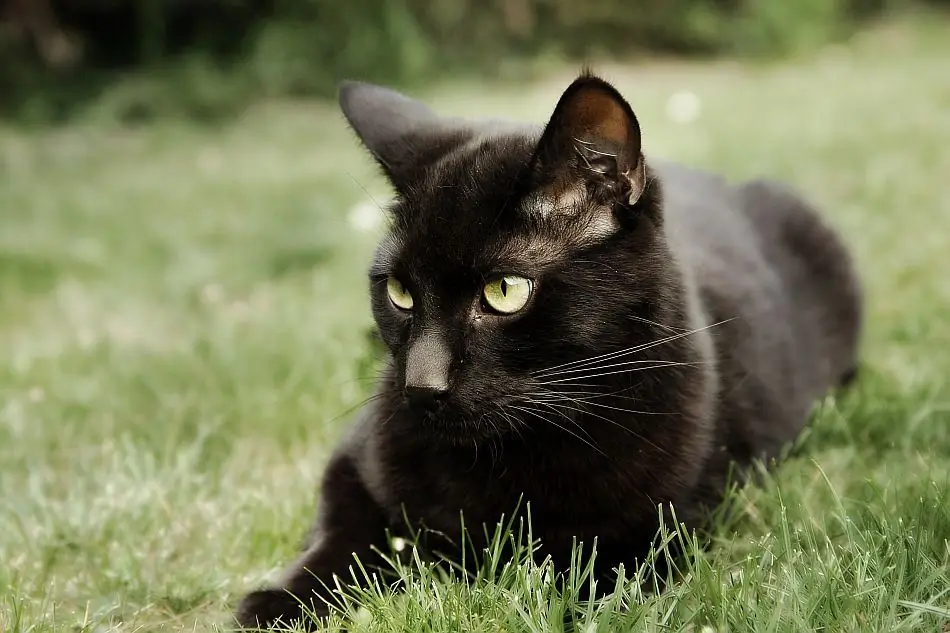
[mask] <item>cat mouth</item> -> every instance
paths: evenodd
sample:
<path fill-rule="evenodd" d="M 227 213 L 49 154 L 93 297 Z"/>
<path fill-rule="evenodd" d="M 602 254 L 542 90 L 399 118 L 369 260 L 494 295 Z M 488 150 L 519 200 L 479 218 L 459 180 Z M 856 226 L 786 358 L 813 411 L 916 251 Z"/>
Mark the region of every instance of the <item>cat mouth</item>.
<path fill-rule="evenodd" d="M 438 400 L 428 400 L 422 401 L 406 398 L 405 401 L 406 406 L 412 415 L 418 418 L 434 421 L 447 416 L 453 408 L 448 401 L 444 399 Z"/>
<path fill-rule="evenodd" d="M 470 442 L 482 438 L 489 438 L 507 434 L 516 428 L 514 412 L 507 409 L 506 405 L 509 401 L 513 403 L 517 401 L 516 397 L 487 399 L 473 407 L 467 407 L 453 399 L 448 399 L 422 404 L 405 399 L 404 404 L 407 412 L 427 429 L 438 436 L 456 441 Z"/>

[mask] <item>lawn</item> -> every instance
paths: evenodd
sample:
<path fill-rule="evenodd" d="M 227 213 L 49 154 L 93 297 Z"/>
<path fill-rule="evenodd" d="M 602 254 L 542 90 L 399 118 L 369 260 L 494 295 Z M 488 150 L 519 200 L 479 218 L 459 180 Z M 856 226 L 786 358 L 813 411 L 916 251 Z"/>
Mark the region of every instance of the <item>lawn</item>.
<path fill-rule="evenodd" d="M 217 129 L 170 121 L 128 130 L 88 120 L 54 131 L 0 128 L 0 588 L 0 632 L 213 630 L 223 627 L 239 595 L 265 581 L 294 555 L 312 516 L 315 484 L 350 411 L 368 394 L 374 363 L 365 275 L 377 232 L 371 199 L 383 200 L 388 192 L 331 103 L 264 103 Z M 846 45 L 782 64 L 660 62 L 596 66 L 628 94 L 641 120 L 647 152 L 723 171 L 733 179 L 762 174 L 788 180 L 820 204 L 853 247 L 867 287 L 868 315 L 861 378 L 852 391 L 823 401 L 797 452 L 760 486 L 739 491 L 741 514 L 719 530 L 710 553 L 692 559 L 681 582 L 657 597 L 628 588 L 577 615 L 580 631 L 950 631 L 950 98 L 950 22 L 922 20 L 882 26 Z M 509 568 L 498 582 L 452 583 L 423 569 L 405 599 L 367 596 L 368 609 L 357 612 L 357 631 L 541 631 L 559 627 L 571 600 L 553 595 L 541 568 Z M 445 113 L 545 118 L 572 73 L 563 67 L 530 85 L 440 83 L 421 95 Z M 702 104 L 697 120 L 684 124 L 667 115 L 668 98 L 683 88 L 695 92 Z"/>

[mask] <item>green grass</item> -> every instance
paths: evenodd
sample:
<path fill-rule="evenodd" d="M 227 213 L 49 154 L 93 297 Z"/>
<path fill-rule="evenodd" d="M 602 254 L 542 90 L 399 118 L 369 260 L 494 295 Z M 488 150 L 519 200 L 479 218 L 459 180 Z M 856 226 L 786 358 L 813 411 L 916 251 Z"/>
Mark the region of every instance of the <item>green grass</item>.
<path fill-rule="evenodd" d="M 225 624 L 236 600 L 291 559 L 312 518 L 314 485 L 351 408 L 367 395 L 372 355 L 364 274 L 376 235 L 351 227 L 348 209 L 387 190 L 331 105 L 275 103 L 258 105 L 238 122 L 212 131 L 170 121 L 130 132 L 96 122 L 53 131 L 0 130 L 0 588 L 0 632 L 212 630 Z M 862 377 L 853 392 L 823 402 L 798 452 L 759 487 L 739 491 L 740 515 L 719 530 L 711 552 L 691 558 L 684 580 L 657 597 L 627 587 L 599 605 L 582 606 L 579 631 L 950 631 L 950 134 L 949 23 L 883 27 L 847 46 L 781 65 L 656 63 L 599 67 L 622 86 L 640 115 L 647 151 L 723 171 L 734 178 L 764 174 L 790 181 L 818 201 L 854 248 L 868 289 L 868 320 Z M 553 593 L 542 566 L 505 567 L 495 582 L 449 583 L 424 566 L 404 599 L 367 594 L 358 631 L 539 631 L 558 627 L 572 600 Z M 545 117 L 571 73 L 565 68 L 537 86 L 444 85 L 426 97 L 448 113 Z M 695 91 L 703 101 L 699 120 L 687 126 L 666 118 L 666 99 L 681 87 Z"/>

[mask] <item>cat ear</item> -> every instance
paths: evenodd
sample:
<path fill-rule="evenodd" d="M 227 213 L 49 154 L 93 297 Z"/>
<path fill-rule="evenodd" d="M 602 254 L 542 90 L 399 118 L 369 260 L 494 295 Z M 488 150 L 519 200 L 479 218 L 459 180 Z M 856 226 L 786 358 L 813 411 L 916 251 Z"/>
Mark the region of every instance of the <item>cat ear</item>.
<path fill-rule="evenodd" d="M 343 81 L 340 86 L 338 97 L 340 108 L 351 127 L 397 189 L 404 190 L 427 167 L 450 151 L 470 135 L 464 128 L 436 114 L 422 103 L 385 87 L 354 81 Z"/>
<path fill-rule="evenodd" d="M 543 133 L 535 154 L 536 164 L 544 174 L 554 181 L 555 187 L 562 191 L 572 189 L 580 183 L 586 187 L 588 195 L 633 206 L 644 191 L 646 178 L 644 158 L 641 153 L 641 137 L 639 124 L 630 106 L 615 88 L 607 82 L 587 73 L 574 81 L 562 95 Z"/>

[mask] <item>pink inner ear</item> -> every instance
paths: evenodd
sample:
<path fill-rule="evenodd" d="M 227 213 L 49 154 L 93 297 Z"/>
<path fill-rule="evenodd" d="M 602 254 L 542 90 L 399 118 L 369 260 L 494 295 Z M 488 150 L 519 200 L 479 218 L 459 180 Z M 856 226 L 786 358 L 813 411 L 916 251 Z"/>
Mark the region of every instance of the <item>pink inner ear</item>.
<path fill-rule="evenodd" d="M 613 95 L 596 88 L 589 88 L 576 94 L 566 108 L 565 119 L 574 136 L 581 140 L 596 142 L 599 141 L 621 146 L 626 145 L 629 141 L 630 130 L 628 117 L 622 105 L 617 102 Z"/>

